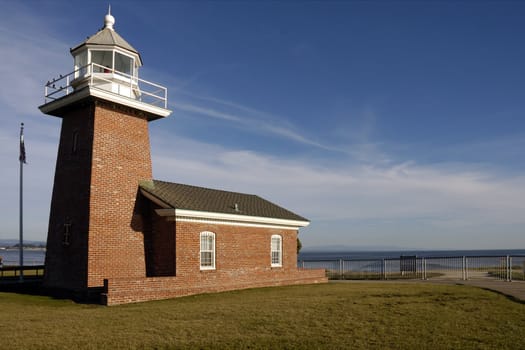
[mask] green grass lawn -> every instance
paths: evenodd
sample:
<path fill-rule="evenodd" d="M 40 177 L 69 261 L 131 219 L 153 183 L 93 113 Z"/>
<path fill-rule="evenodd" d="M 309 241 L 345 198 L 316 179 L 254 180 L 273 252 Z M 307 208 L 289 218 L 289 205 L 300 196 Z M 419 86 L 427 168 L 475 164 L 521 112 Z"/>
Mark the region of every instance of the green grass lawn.
<path fill-rule="evenodd" d="M 366 349 L 525 349 L 525 304 L 514 302 L 501 295 L 469 286 L 437 285 L 422 283 L 371 283 L 342 283 L 257 289 L 187 297 L 169 300 L 109 307 L 76 304 L 67 300 L 57 300 L 45 297 L 0 293 L 0 348 L 5 349 L 180 349 Z"/>
<path fill-rule="evenodd" d="M 4 278 L 20 277 L 20 272 L 17 268 L 12 270 L 8 268 L 3 268 L 5 269 L 0 269 L 0 280 Z M 24 270 L 24 276 L 32 277 L 37 276 L 42 276 L 43 274 L 43 268 L 35 269 L 31 269 L 30 267 L 26 267 Z"/>

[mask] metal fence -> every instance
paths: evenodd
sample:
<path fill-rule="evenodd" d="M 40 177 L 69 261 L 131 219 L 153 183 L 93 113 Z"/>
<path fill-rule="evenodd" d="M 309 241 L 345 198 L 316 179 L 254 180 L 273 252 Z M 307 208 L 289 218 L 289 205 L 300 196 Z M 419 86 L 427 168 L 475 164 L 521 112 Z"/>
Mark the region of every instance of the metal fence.
<path fill-rule="evenodd" d="M 324 260 L 302 260 L 298 262 L 298 267 L 306 269 L 325 269 L 327 278 L 337 280 L 350 280 L 369 279 L 382 280 L 405 279 L 455 279 L 460 280 L 483 279 L 495 279 L 508 281 L 517 280 L 525 280 L 525 255 L 508 255 L 506 256 L 454 256 L 432 257 L 402 256 L 397 258 L 375 259 L 346 259 Z"/>

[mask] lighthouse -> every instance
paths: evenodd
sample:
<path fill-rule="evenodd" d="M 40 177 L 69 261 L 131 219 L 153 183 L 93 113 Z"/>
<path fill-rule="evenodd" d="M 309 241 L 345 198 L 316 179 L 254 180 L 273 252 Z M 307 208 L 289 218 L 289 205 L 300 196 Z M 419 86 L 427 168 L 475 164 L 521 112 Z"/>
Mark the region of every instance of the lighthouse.
<path fill-rule="evenodd" d="M 71 72 L 49 80 L 45 85 L 45 103 L 39 107 L 44 114 L 60 118 L 62 122 L 51 203 L 45 263 L 44 286 L 65 296 L 112 305 L 247 288 L 307 283 L 323 283 L 327 281 L 323 269 L 305 271 L 297 268 L 297 237 L 299 228 L 309 226 L 309 220 L 256 195 L 208 188 L 153 179 L 148 126 L 150 122 L 168 117 L 172 111 L 167 109 L 167 91 L 165 87 L 142 79 L 138 73 L 143 62 L 140 53 L 115 31 L 115 19 L 108 10 L 102 29 L 72 49 L 73 67 Z"/>
<path fill-rule="evenodd" d="M 152 180 L 152 172 L 148 126 L 149 122 L 166 117 L 172 112 L 167 109 L 167 88 L 140 78 L 139 70 L 143 62 L 139 52 L 115 31 L 115 20 L 110 11 L 105 15 L 103 28 L 70 50 L 74 62 L 72 71 L 49 80 L 45 85 L 45 103 L 38 108 L 45 114 L 56 117 L 62 120 L 49 219 L 44 286 L 85 296 L 100 290 L 106 278 L 128 278 L 145 276 L 143 224 L 139 192 L 139 183 Z"/>

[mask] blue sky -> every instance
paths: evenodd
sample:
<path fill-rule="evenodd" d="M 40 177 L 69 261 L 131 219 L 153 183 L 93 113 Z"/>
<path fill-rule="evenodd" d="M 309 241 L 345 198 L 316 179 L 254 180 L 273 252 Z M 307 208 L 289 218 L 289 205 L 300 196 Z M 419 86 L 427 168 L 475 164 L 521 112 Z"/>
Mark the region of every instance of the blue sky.
<path fill-rule="evenodd" d="M 116 31 L 141 52 L 144 63 L 139 76 L 168 87 L 171 117 L 150 124 L 154 177 L 163 180 L 257 194 L 309 218 L 313 223 L 299 234 L 305 248 L 330 245 L 355 247 L 374 246 L 433 249 L 525 248 L 525 79 L 525 3 L 500 1 L 422 2 L 371 1 L 365 2 L 299 2 L 111 1 Z M 43 84 L 52 77 L 71 72 L 74 64 L 68 50 L 102 27 L 108 2 L 94 1 L 0 1 L 0 49 L 2 53 L 0 97 L 0 144 L 1 176 L 0 239 L 18 236 L 18 135 L 20 122 L 24 122 L 28 163 L 25 170 L 25 237 L 45 241 L 60 124 L 60 119 L 42 115 L 37 108 L 43 101 Z"/>

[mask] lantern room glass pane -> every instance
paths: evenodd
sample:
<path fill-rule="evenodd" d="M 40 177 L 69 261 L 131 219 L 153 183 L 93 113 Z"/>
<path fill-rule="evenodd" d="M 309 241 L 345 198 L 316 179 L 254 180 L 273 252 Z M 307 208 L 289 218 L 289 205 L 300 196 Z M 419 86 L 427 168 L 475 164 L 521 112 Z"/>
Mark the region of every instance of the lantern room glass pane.
<path fill-rule="evenodd" d="M 91 51 L 91 62 L 97 64 L 93 66 L 94 72 L 109 72 L 113 67 L 113 51 L 93 50 L 95 51 Z"/>
<path fill-rule="evenodd" d="M 133 58 L 130 57 L 122 54 L 118 52 L 115 52 L 115 70 L 118 72 L 124 73 L 130 75 L 132 75 L 133 69 Z"/>
<path fill-rule="evenodd" d="M 83 51 L 75 56 L 74 58 L 75 70 L 75 78 L 77 78 L 82 75 L 82 77 L 86 74 L 87 56 L 87 51 Z"/>

